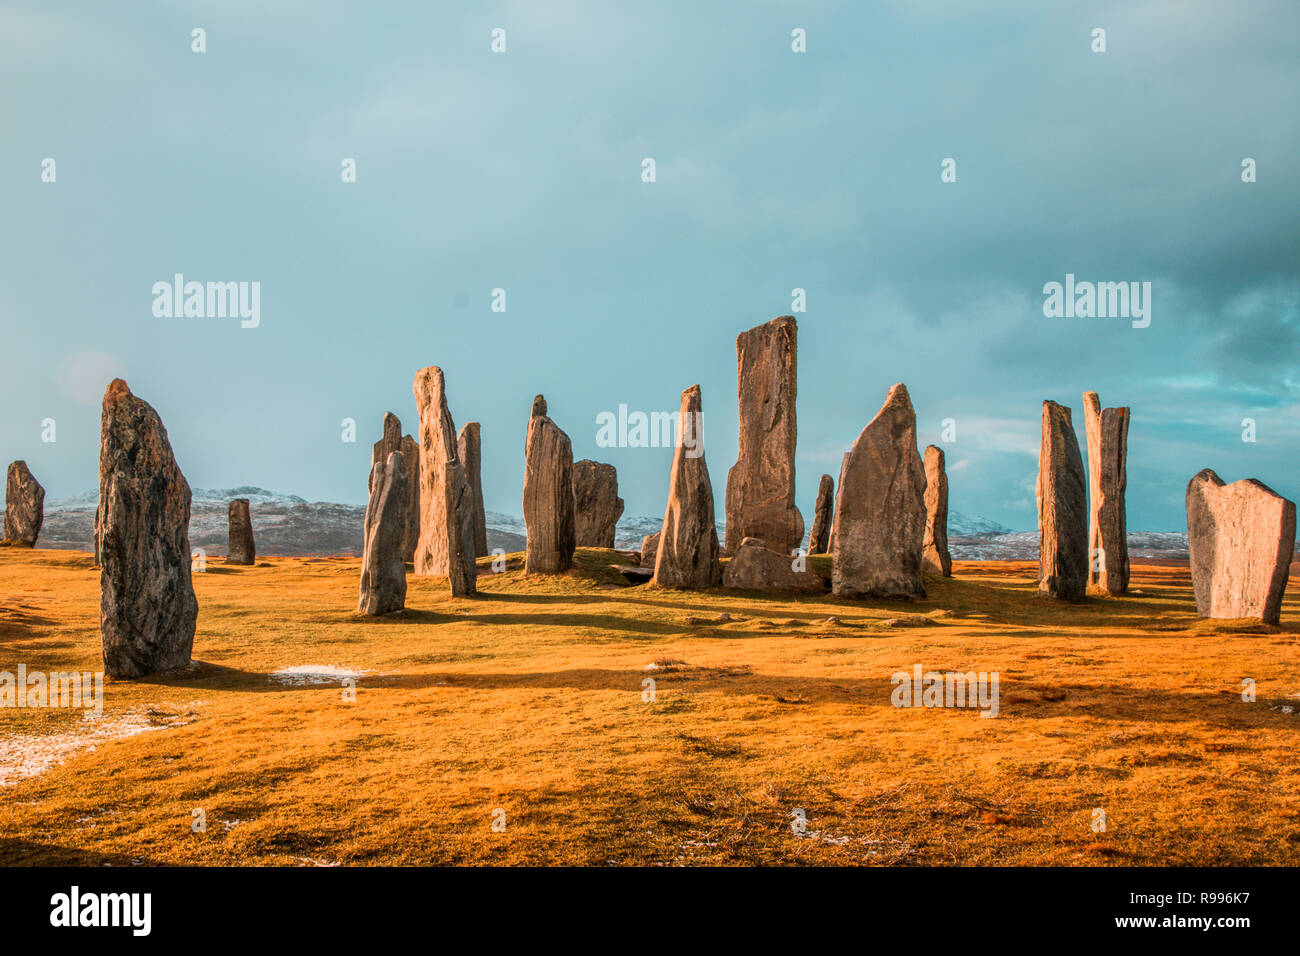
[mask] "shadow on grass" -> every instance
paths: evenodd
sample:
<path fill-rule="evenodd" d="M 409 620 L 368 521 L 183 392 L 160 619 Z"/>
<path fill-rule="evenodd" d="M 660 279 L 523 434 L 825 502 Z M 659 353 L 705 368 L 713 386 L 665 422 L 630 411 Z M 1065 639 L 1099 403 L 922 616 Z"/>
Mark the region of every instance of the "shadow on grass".
<path fill-rule="evenodd" d="M 49 866 L 110 867 L 155 866 L 161 865 L 152 859 L 130 854 L 110 853 L 5 837 L 0 837 L 0 866 Z"/>

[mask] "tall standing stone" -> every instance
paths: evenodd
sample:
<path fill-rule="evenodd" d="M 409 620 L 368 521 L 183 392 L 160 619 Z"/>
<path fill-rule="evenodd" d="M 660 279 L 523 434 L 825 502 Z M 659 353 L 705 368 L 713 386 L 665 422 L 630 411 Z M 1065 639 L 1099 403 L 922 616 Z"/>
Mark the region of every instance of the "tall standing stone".
<path fill-rule="evenodd" d="M 251 524 L 249 498 L 231 500 L 228 510 L 229 531 L 226 564 L 239 565 L 255 565 L 256 556 L 254 540 Z"/>
<path fill-rule="evenodd" d="M 726 540 L 729 552 L 734 552 L 746 536 L 762 539 L 768 548 L 788 554 L 803 544 L 804 518 L 794 504 L 795 484 L 797 346 L 797 325 L 793 316 L 782 316 L 740 334 L 737 338 L 739 422 L 739 458 L 729 473 L 726 486 Z"/>
<path fill-rule="evenodd" d="M 473 499 L 472 511 L 473 517 L 473 545 L 475 557 L 487 556 L 486 524 L 481 481 L 481 428 L 479 422 L 468 422 L 461 429 L 458 435 L 458 457 L 464 469 Z"/>
<path fill-rule="evenodd" d="M 1079 601 L 1085 598 L 1088 570 L 1086 499 L 1084 468 L 1071 418 L 1071 409 L 1051 401 L 1044 401 L 1042 409 L 1041 438 L 1037 491 L 1038 524 L 1040 533 L 1040 555 L 1039 592 L 1053 598 L 1068 601 Z"/>
<path fill-rule="evenodd" d="M 1089 501 L 1089 520 L 1088 541 L 1089 567 L 1088 584 L 1099 586 L 1111 594 L 1121 595 L 1127 591 L 1130 569 L 1127 542 L 1125 497 L 1126 489 L 1126 459 L 1130 409 L 1126 407 L 1102 409 L 1097 392 L 1089 391 L 1083 394 L 1088 455 Z"/>
<path fill-rule="evenodd" d="M 933 444 L 926 448 L 924 459 L 926 482 L 925 498 L 926 520 L 923 544 L 923 569 L 945 577 L 951 576 L 951 557 L 948 546 L 947 524 L 948 510 L 948 481 L 946 475 L 944 451 Z"/>
<path fill-rule="evenodd" d="M 368 484 L 368 490 L 372 492 L 376 476 L 376 465 L 386 463 L 391 452 L 402 450 L 402 433 L 400 419 L 391 412 L 386 412 L 383 419 L 382 428 L 382 435 L 379 441 L 372 446 L 372 461 Z"/>
<path fill-rule="evenodd" d="M 1206 618 L 1257 618 L 1269 624 L 1279 625 L 1281 605 L 1294 553 L 1296 530 L 1296 505 L 1253 478 L 1225 484 L 1213 470 L 1205 469 L 1192 478 L 1186 489 L 1186 506 L 1191 572 L 1198 614 Z"/>
<path fill-rule="evenodd" d="M 421 515 L 420 492 L 420 447 L 415 438 L 408 434 L 403 436 L 400 447 L 407 476 L 407 502 L 406 525 L 403 537 L 402 548 L 403 560 L 408 563 L 413 563 L 419 540 Z"/>
<path fill-rule="evenodd" d="M 921 576 L 922 552 L 926 513 L 924 500 L 926 481 L 921 457 L 917 450 L 915 413 L 906 386 L 900 382 L 891 388 L 881 409 L 863 429 L 844 459 L 833 522 L 834 545 L 832 583 L 834 594 L 854 598 L 923 598 L 926 594 Z"/>
<path fill-rule="evenodd" d="M 571 567 L 575 546 L 575 530 L 572 447 L 569 437 L 547 416 L 547 403 L 539 394 L 534 400 L 526 437 L 523 506 L 526 534 L 525 574 L 565 572 Z"/>
<path fill-rule="evenodd" d="M 830 537 L 834 508 L 834 481 L 830 475 L 823 474 L 820 479 L 814 509 L 814 517 L 810 533 L 809 554 L 830 553 Z"/>
<path fill-rule="evenodd" d="M 714 518 L 714 501 L 703 446 L 701 389 L 697 383 L 683 392 L 680 415 L 669 484 L 668 502 L 658 544 L 653 582 L 660 586 L 690 589 L 714 587 L 721 583 L 720 549 Z"/>
<path fill-rule="evenodd" d="M 614 548 L 616 523 L 623 514 L 625 503 L 618 495 L 617 471 L 613 465 L 583 459 L 574 464 L 573 480 L 575 504 L 575 540 L 578 547 Z"/>
<path fill-rule="evenodd" d="M 456 431 L 447 405 L 443 371 L 435 365 L 416 372 L 413 386 L 420 422 L 420 529 L 414 564 L 417 576 L 448 576 L 452 595 L 462 596 L 476 593 L 476 570 L 473 552 L 473 504 L 464 469 L 459 467 Z"/>
<path fill-rule="evenodd" d="M 408 527 L 407 517 L 409 476 L 402 451 L 391 451 L 386 459 L 373 464 L 369 483 L 370 493 L 366 513 L 358 611 L 368 615 L 383 615 L 403 609 L 406 595 L 405 557 L 402 548 Z"/>
<path fill-rule="evenodd" d="M 3 530 L 4 544 L 29 547 L 34 547 L 43 523 L 43 505 L 45 493 L 44 489 L 31 473 L 25 461 L 18 460 L 11 463 L 7 470 L 6 500 Z"/>
<path fill-rule="evenodd" d="M 125 382 L 117 378 L 107 387 L 102 408 L 99 474 L 99 544 L 101 568 L 101 633 L 105 671 L 109 676 L 129 678 L 186 666 L 190 661 L 198 608 L 191 580 L 189 534 L 191 490 L 175 461 L 164 426 L 153 408 L 132 394 Z"/>

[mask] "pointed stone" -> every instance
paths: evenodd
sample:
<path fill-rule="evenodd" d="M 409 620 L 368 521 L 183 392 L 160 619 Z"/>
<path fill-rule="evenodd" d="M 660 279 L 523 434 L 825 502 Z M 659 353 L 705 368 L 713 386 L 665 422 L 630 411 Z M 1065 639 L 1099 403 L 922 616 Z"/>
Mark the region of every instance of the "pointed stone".
<path fill-rule="evenodd" d="M 407 477 L 407 497 L 406 524 L 401 548 L 404 562 L 413 563 L 419 539 L 421 507 L 420 500 L 420 447 L 415 438 L 408 434 L 402 437 L 400 448 Z"/>
<path fill-rule="evenodd" d="M 456 431 L 446 400 L 444 376 L 441 368 L 430 366 L 416 372 L 413 386 L 420 422 L 420 529 L 414 564 L 417 576 L 448 576 L 452 595 L 463 596 L 475 593 L 476 569 L 473 559 L 473 504 L 464 470 L 459 465 Z M 448 511 L 449 507 L 461 508 L 464 512 Z"/>
<path fill-rule="evenodd" d="M 570 439 L 546 414 L 546 400 L 540 395 L 535 398 L 526 438 L 523 506 L 526 534 L 525 574 L 565 572 L 571 567 L 575 545 L 575 528 L 573 486 L 573 463 Z"/>
<path fill-rule="evenodd" d="M 403 609 L 406 592 L 406 572 L 402 548 L 408 527 L 407 517 L 409 477 L 403 452 L 391 451 L 385 460 L 378 461 L 373 465 L 370 478 L 370 494 L 365 516 L 364 544 L 358 612 L 374 616 L 386 614 Z"/>
<path fill-rule="evenodd" d="M 729 551 L 734 551 L 745 537 L 762 538 L 770 549 L 786 554 L 803 545 L 804 518 L 794 504 L 795 482 L 797 351 L 797 325 L 793 316 L 782 316 L 740 334 L 737 338 L 739 425 L 739 456 L 728 476 L 726 487 L 726 535 Z"/>
<path fill-rule="evenodd" d="M 614 548 L 616 525 L 624 510 L 625 503 L 618 495 L 617 473 L 614 466 L 585 459 L 574 463 L 573 481 L 575 504 L 575 538 L 577 547 Z"/>
<path fill-rule="evenodd" d="M 923 569 L 945 577 L 951 576 L 951 557 L 948 546 L 947 524 L 948 508 L 948 484 L 945 465 L 945 452 L 936 446 L 931 445 L 926 448 L 924 459 L 926 482 L 925 500 L 926 512 L 926 522 L 923 543 Z"/>
<path fill-rule="evenodd" d="M 237 565 L 255 565 L 256 553 L 251 523 L 249 499 L 241 498 L 230 501 L 228 512 L 229 531 L 226 564 Z"/>
<path fill-rule="evenodd" d="M 1125 496 L 1126 492 L 1126 459 L 1130 409 L 1126 407 L 1102 409 L 1097 392 L 1091 391 L 1083 393 L 1088 456 L 1089 500 L 1088 554 L 1090 559 L 1088 583 L 1116 595 L 1127 592 L 1130 569 L 1127 541 Z"/>
<path fill-rule="evenodd" d="M 368 481 L 368 490 L 372 493 L 376 474 L 376 466 L 387 462 L 389 455 L 395 451 L 402 451 L 402 431 L 400 421 L 396 415 L 390 412 L 386 412 L 383 419 L 382 428 L 382 435 L 379 441 L 372 446 L 372 460 L 370 474 Z"/>
<path fill-rule="evenodd" d="M 657 551 L 653 582 L 659 586 L 690 589 L 715 588 L 721 581 L 720 550 L 715 523 L 712 489 L 704 454 L 701 393 L 699 385 L 694 385 L 682 393 L 680 417 L 670 476 L 668 501 Z"/>
<path fill-rule="evenodd" d="M 1213 470 L 1205 469 L 1192 478 L 1185 491 L 1191 573 L 1198 613 L 1202 617 L 1235 619 L 1252 617 L 1273 625 L 1279 625 L 1281 605 L 1294 553 L 1296 532 L 1296 505 L 1252 478 L 1225 484 Z"/>
<path fill-rule="evenodd" d="M 915 413 L 905 384 L 894 384 L 878 414 L 864 428 L 844 459 L 834 516 L 833 593 L 852 598 L 923 598 L 926 594 L 921 575 L 923 537 L 925 528 L 925 471 L 917 449 Z"/>
<path fill-rule="evenodd" d="M 486 524 L 481 481 L 481 428 L 479 422 L 467 422 L 461 429 L 458 435 L 458 457 L 465 472 L 472 498 L 473 551 L 476 558 L 487 555 Z"/>
<path fill-rule="evenodd" d="M 99 542 L 101 569 L 101 632 L 105 672 L 112 677 L 132 678 L 185 666 L 190 662 L 198 608 L 191 580 L 189 534 L 191 491 L 175 460 L 163 425 L 154 409 L 131 393 L 125 382 L 117 378 L 107 387 L 102 408 L 99 472 Z"/>
<path fill-rule="evenodd" d="M 1069 408 L 1046 400 L 1042 408 L 1041 439 L 1037 491 L 1038 524 L 1040 535 L 1039 593 L 1049 597 L 1066 601 L 1081 601 L 1087 592 L 1088 558 L 1085 474 Z"/>
<path fill-rule="evenodd" d="M 830 535 L 834 510 L 834 481 L 830 475 L 823 474 L 820 479 L 814 509 L 814 518 L 810 533 L 809 554 L 830 553 Z"/>
<path fill-rule="evenodd" d="M 3 528 L 3 542 L 9 546 L 34 547 L 43 523 L 43 505 L 45 493 L 44 489 L 31 473 L 25 461 L 18 460 L 11 463 L 7 471 L 6 500 Z"/>

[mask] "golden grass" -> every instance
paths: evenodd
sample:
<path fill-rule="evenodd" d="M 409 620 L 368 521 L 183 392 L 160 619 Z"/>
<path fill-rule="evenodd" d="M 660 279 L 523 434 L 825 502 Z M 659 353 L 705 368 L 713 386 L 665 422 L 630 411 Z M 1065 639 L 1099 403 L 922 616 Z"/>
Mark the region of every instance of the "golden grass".
<path fill-rule="evenodd" d="M 480 577 L 478 599 L 451 599 L 443 581 L 410 577 L 406 614 L 380 620 L 356 615 L 358 561 L 346 558 L 271 558 L 247 569 L 210 564 L 195 580 L 201 612 L 190 673 L 106 684 L 105 720 L 131 715 L 164 728 L 82 750 L 41 775 L 0 788 L 0 863 L 175 864 L 1300 864 L 1300 780 L 1296 752 L 1299 712 L 1297 594 L 1289 591 L 1282 629 L 1196 619 L 1186 568 L 1136 566 L 1133 596 L 1064 606 L 1036 599 L 1033 565 L 957 563 L 954 579 L 929 581 L 930 600 L 908 605 L 620 586 L 612 551 L 582 550 L 579 569 L 561 577 L 525 579 L 517 568 Z M 0 550 L 0 670 L 99 670 L 98 577 L 85 553 Z M 1001 674 L 1001 716 L 982 720 L 974 710 L 893 708 L 889 675 L 919 663 L 929 670 L 996 671 Z M 0 710 L 0 750 L 17 735 L 84 733 L 88 724 L 69 710 Z M 330 665 L 366 671 L 350 704 L 337 684 L 289 688 L 267 674 L 296 665 Z M 1257 681 L 1257 702 L 1240 700 L 1244 676 Z M 644 678 L 657 680 L 656 701 L 642 702 Z M 1096 806 L 1108 816 L 1106 833 L 1091 830 Z M 790 826 L 796 807 L 807 815 L 802 838 Z M 190 830 L 196 807 L 206 812 L 206 832 Z M 505 810 L 505 832 L 492 829 L 496 809 Z"/>

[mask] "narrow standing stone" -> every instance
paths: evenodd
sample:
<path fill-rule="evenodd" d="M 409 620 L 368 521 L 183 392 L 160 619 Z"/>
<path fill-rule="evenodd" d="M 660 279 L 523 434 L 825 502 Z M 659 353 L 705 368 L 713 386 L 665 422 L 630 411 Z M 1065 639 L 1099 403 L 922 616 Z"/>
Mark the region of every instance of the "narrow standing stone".
<path fill-rule="evenodd" d="M 1130 410 L 1126 407 L 1102 409 L 1097 392 L 1090 391 L 1083 394 L 1088 455 L 1089 497 L 1089 584 L 1099 586 L 1112 595 L 1124 594 L 1127 590 L 1130 571 L 1127 541 L 1125 496 L 1126 490 L 1126 457 Z"/>
<path fill-rule="evenodd" d="M 18 460 L 11 463 L 7 471 L 6 502 L 3 529 L 3 543 L 13 546 L 34 547 L 43 523 L 43 505 L 45 493 L 44 489 L 31 473 L 25 461 Z"/>
<path fill-rule="evenodd" d="M 570 438 L 548 417 L 545 398 L 539 394 L 534 401 L 526 438 L 523 504 L 526 534 L 525 574 L 565 572 L 571 567 L 575 545 L 575 529 L 573 487 L 573 461 Z"/>
<path fill-rule="evenodd" d="M 476 558 L 487 555 L 486 523 L 481 480 L 481 451 L 480 422 L 468 422 L 461 429 L 458 436 L 458 457 L 464 469 L 472 496 L 473 536 L 473 550 Z"/>
<path fill-rule="evenodd" d="M 1086 500 L 1084 469 L 1071 418 L 1071 409 L 1051 401 L 1044 401 L 1042 411 L 1041 441 L 1037 490 L 1038 523 L 1040 534 L 1040 557 L 1039 590 L 1041 594 L 1064 601 L 1079 601 L 1085 598 L 1088 566 Z"/>
<path fill-rule="evenodd" d="M 385 460 L 376 462 L 371 470 L 369 503 L 366 508 L 364 542 L 358 611 L 373 616 L 387 614 L 403 609 L 406 592 L 406 574 L 402 547 L 408 526 L 406 518 L 409 479 L 404 457 L 401 451 L 391 451 Z"/>
<path fill-rule="evenodd" d="M 407 563 L 413 563 L 419 540 L 421 523 L 420 482 L 420 445 L 410 434 L 403 436 L 400 447 L 407 476 L 407 500 L 406 527 L 403 535 L 402 550 L 403 560 Z"/>
<path fill-rule="evenodd" d="M 1198 614 L 1212 618 L 1256 618 L 1272 625 L 1279 625 L 1281 605 L 1294 553 L 1296 530 L 1296 505 L 1252 478 L 1225 485 L 1213 470 L 1205 469 L 1192 478 L 1186 489 L 1186 505 L 1191 574 Z"/>
<path fill-rule="evenodd" d="M 99 543 L 101 568 L 101 632 L 105 670 L 109 676 L 128 678 L 184 667 L 190 661 L 198 608 L 191 580 L 189 534 L 191 489 L 176 463 L 163 424 L 152 407 L 132 394 L 124 381 L 116 378 L 107 388 L 103 402 L 99 472 Z"/>
<path fill-rule="evenodd" d="M 452 595 L 463 596 L 475 593 L 477 572 L 473 554 L 473 504 L 464 470 L 459 466 L 456 432 L 447 404 L 443 371 L 435 365 L 416 372 L 413 387 L 420 419 L 420 534 L 415 556 L 415 574 L 423 576 L 448 576 Z M 464 511 L 448 511 L 450 506 Z"/>
<path fill-rule="evenodd" d="M 948 508 L 948 481 L 946 475 L 944 451 L 936 446 L 931 445 L 926 448 L 924 459 L 926 482 L 925 500 L 926 510 L 926 520 L 923 550 L 923 568 L 945 577 L 951 576 L 951 558 L 948 546 L 947 524 Z"/>
<path fill-rule="evenodd" d="M 771 549 L 788 555 L 803 544 L 804 520 L 794 503 L 795 479 L 797 364 L 797 325 L 793 316 L 782 316 L 740 334 L 737 338 L 739 427 L 739 452 L 737 462 L 729 472 L 726 487 L 726 538 L 729 553 L 736 551 L 745 537 L 758 537 Z"/>
<path fill-rule="evenodd" d="M 249 499 L 241 498 L 230 501 L 228 510 L 229 530 L 227 555 L 225 563 L 235 565 L 255 565 L 256 556 L 254 540 L 251 524 Z"/>
<path fill-rule="evenodd" d="M 583 459 L 574 464 L 573 480 L 575 504 L 575 540 L 578 547 L 614 548 L 617 521 L 624 512 L 625 503 L 618 495 L 617 471 L 613 465 Z"/>
<path fill-rule="evenodd" d="M 834 510 L 834 481 L 830 475 L 823 474 L 820 479 L 814 510 L 814 518 L 810 534 L 809 554 L 824 554 L 830 552 L 830 535 Z"/>
<path fill-rule="evenodd" d="M 701 391 L 697 383 L 682 393 L 681 411 L 670 477 L 668 501 L 658 546 L 653 581 L 656 585 L 675 588 L 696 589 L 714 587 L 721 583 L 720 550 L 714 517 L 714 501 L 703 447 Z"/>
<path fill-rule="evenodd" d="M 833 592 L 851 598 L 923 598 L 926 594 L 921 575 L 922 553 L 925 524 L 925 471 L 917 449 L 915 413 L 905 384 L 894 384 L 878 414 L 865 426 L 845 458 L 834 514 Z"/>

